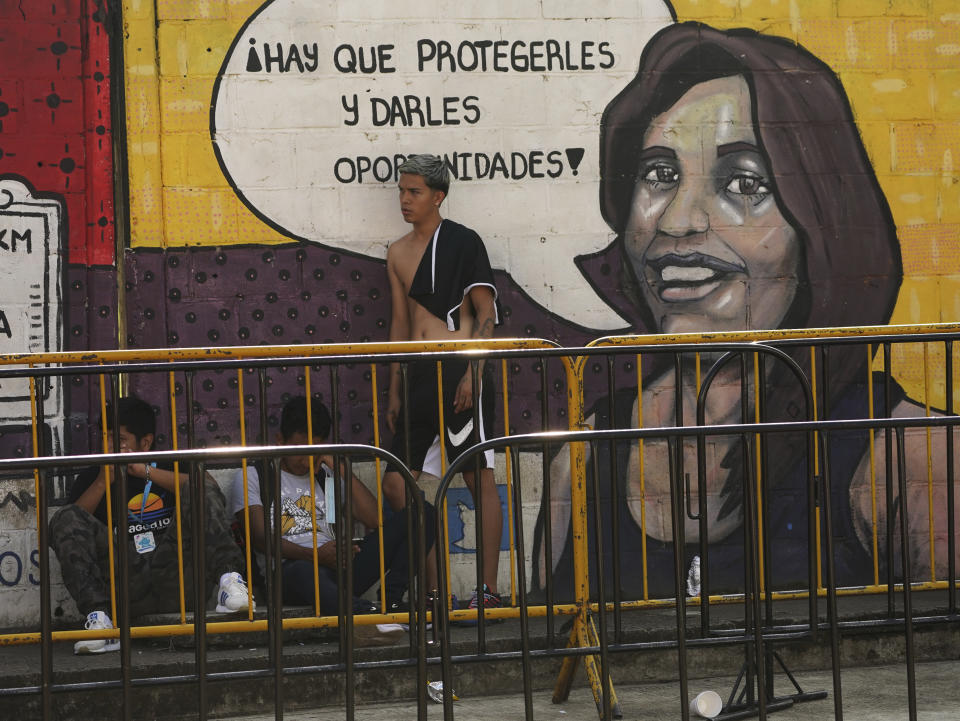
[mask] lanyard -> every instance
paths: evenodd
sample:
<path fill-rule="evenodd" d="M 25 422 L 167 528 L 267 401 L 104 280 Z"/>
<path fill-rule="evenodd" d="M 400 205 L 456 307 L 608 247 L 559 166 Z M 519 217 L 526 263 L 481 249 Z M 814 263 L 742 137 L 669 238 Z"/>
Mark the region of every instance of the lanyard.
<path fill-rule="evenodd" d="M 143 521 L 143 516 L 145 507 L 147 504 L 150 490 L 152 486 L 152 481 L 147 480 L 145 484 L 142 496 L 140 514 L 140 518 L 141 524 Z"/>
<path fill-rule="evenodd" d="M 152 487 L 152 482 L 149 478 L 149 468 L 156 467 L 156 463 L 147 464 L 147 476 L 145 480 L 144 488 L 141 497 L 141 506 L 139 515 L 139 519 L 142 525 L 144 512 L 149 499 L 149 494 Z M 129 515 L 136 520 L 136 515 L 132 512 L 128 510 Z"/>

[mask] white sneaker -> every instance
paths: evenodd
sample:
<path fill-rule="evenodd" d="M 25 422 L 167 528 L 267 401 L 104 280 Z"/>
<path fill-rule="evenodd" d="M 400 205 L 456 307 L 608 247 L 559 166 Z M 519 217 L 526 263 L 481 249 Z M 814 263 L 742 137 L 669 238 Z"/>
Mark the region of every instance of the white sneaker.
<path fill-rule="evenodd" d="M 255 604 L 250 597 L 247 586 L 242 576 L 236 572 L 229 572 L 222 575 L 220 579 L 216 610 L 219 613 L 229 613 L 247 610 L 251 603 L 255 611 Z"/>
<path fill-rule="evenodd" d="M 95 654 L 118 651 L 120 647 L 120 639 L 86 639 L 76 642 L 74 646 L 74 653 L 78 655 Z M 111 619 L 107 613 L 102 611 L 94 611 L 88 614 L 85 624 L 86 630 L 101 630 L 114 628 Z"/>

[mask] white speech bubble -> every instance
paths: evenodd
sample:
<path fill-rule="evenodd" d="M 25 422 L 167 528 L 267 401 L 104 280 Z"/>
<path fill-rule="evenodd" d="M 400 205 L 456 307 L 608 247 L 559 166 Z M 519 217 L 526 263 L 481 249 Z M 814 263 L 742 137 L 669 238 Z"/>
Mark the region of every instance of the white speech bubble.
<path fill-rule="evenodd" d="M 270 0 L 251 16 L 235 38 L 214 89 L 211 136 L 224 173 L 244 202 L 263 220 L 287 235 L 382 259 L 390 242 L 406 232 L 395 196 L 395 167 L 401 156 L 423 151 L 447 156 L 455 171 L 444 214 L 476 229 L 485 240 L 493 266 L 506 270 L 524 291 L 544 308 L 580 325 L 600 331 L 623 327 L 625 322 L 596 295 L 574 264 L 574 257 L 603 249 L 613 238 L 599 211 L 599 125 L 604 107 L 635 74 L 643 48 L 651 36 L 673 20 L 665 0 L 404 0 L 352 2 L 341 0 Z"/>

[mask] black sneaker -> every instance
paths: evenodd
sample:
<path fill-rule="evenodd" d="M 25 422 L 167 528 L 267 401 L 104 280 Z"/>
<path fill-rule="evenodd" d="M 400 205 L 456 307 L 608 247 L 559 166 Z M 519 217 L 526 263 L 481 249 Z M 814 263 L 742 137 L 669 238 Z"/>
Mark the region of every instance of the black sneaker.
<path fill-rule="evenodd" d="M 409 612 L 410 608 L 408 602 L 401 600 L 387 600 L 385 609 L 385 613 L 404 613 Z"/>
<path fill-rule="evenodd" d="M 374 614 L 380 612 L 379 605 L 362 598 L 356 598 L 353 602 L 353 614 L 356 615 Z"/>

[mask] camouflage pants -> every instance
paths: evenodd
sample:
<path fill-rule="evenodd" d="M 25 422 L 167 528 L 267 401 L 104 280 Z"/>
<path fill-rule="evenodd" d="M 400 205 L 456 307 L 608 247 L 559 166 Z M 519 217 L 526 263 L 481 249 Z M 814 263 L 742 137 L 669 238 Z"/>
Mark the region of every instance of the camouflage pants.
<path fill-rule="evenodd" d="M 95 610 L 110 610 L 110 578 L 108 565 L 107 528 L 102 522 L 76 505 L 67 505 L 51 518 L 49 531 L 50 545 L 59 559 L 64 584 L 84 616 Z M 131 616 L 174 611 L 179 608 L 179 581 L 176 525 L 172 523 L 159 539 L 155 550 L 144 554 L 136 553 L 132 538 L 128 538 L 128 579 Z M 242 555 L 232 536 L 225 498 L 215 482 L 205 481 L 205 514 L 203 528 L 203 551 L 205 555 L 206 585 L 208 589 L 217 584 L 221 575 L 229 571 L 243 572 L 244 566 Z M 181 521 L 184 569 L 185 598 L 188 609 L 193 607 L 192 559 L 194 537 L 189 493 L 181 492 Z M 116 578 L 118 604 L 121 578 L 118 574 Z M 115 546 L 114 557 L 118 559 L 118 550 Z"/>

